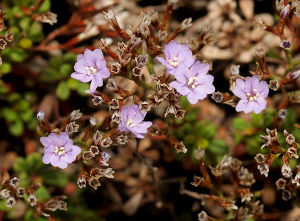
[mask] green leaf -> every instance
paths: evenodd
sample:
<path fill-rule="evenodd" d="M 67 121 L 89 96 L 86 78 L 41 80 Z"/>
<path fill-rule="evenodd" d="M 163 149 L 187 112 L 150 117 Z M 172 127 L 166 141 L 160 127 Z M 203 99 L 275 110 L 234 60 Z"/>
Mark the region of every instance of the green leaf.
<path fill-rule="evenodd" d="M 12 61 L 17 62 L 19 63 L 24 61 L 27 57 L 27 55 L 26 51 L 22 50 L 24 49 L 18 48 L 12 48 L 9 54 L 9 55 L 12 60 Z"/>
<path fill-rule="evenodd" d="M 19 23 L 19 26 L 24 30 L 26 30 L 30 27 L 31 19 L 30 17 L 25 17 L 21 18 L 21 19 Z"/>
<path fill-rule="evenodd" d="M 84 92 L 89 89 L 89 84 L 85 83 L 79 82 L 79 84 L 77 88 L 76 89 L 77 93 L 82 96 L 86 96 L 88 95 Z"/>
<path fill-rule="evenodd" d="M 228 148 L 225 142 L 226 141 L 224 141 L 220 139 L 213 139 L 210 144 L 209 143 L 208 150 L 209 150 L 213 153 L 217 155 L 224 155 L 228 152 Z"/>
<path fill-rule="evenodd" d="M 238 117 L 234 119 L 233 122 L 233 127 L 238 131 L 243 131 L 251 126 L 250 125 L 246 120 L 245 120 L 241 118 Z"/>
<path fill-rule="evenodd" d="M 4 108 L 2 112 L 3 116 L 7 121 L 11 122 L 16 121 L 18 120 L 18 116 L 17 112 L 9 108 Z"/>
<path fill-rule="evenodd" d="M 60 71 L 59 71 L 63 77 L 66 77 L 70 75 L 72 71 L 72 68 L 70 64 L 64 64 L 60 67 Z"/>
<path fill-rule="evenodd" d="M 29 122 L 33 117 L 33 112 L 29 109 L 25 111 L 20 114 L 22 120 L 26 122 Z"/>
<path fill-rule="evenodd" d="M 21 100 L 17 103 L 17 107 L 19 111 L 26 111 L 30 108 L 30 104 L 27 100 L 23 99 Z"/>
<path fill-rule="evenodd" d="M 253 127 L 257 128 L 260 127 L 262 118 L 263 117 L 263 113 L 262 112 L 258 114 L 253 113 L 252 116 L 252 123 Z"/>
<path fill-rule="evenodd" d="M 60 82 L 56 90 L 56 93 L 59 99 L 60 98 L 62 100 L 66 100 L 70 95 L 70 91 L 66 82 Z"/>
<path fill-rule="evenodd" d="M 23 121 L 17 120 L 19 121 L 16 121 L 10 125 L 9 129 L 10 133 L 14 136 L 18 136 L 22 135 L 22 134 L 24 130 L 24 126 L 22 122 Z"/>
<path fill-rule="evenodd" d="M 27 49 L 31 48 L 33 44 L 31 40 L 32 39 L 26 38 L 22 38 L 19 42 L 19 44 L 22 48 Z"/>
<path fill-rule="evenodd" d="M 0 71 L 2 74 L 6 74 L 10 73 L 12 68 L 11 67 L 10 63 L 5 62 L 4 61 L 0 67 Z"/>
<path fill-rule="evenodd" d="M 38 172 L 46 166 L 43 164 L 41 155 L 38 153 L 33 153 L 31 154 L 26 158 L 27 166 L 28 170 L 26 170 L 30 173 Z"/>
<path fill-rule="evenodd" d="M 14 170 L 18 173 L 20 173 L 26 171 L 27 167 L 27 163 L 25 159 L 22 157 L 18 157 L 16 161 L 13 166 Z"/>
<path fill-rule="evenodd" d="M 43 38 L 42 26 L 41 24 L 37 22 L 33 22 L 33 23 L 30 27 L 28 34 L 28 37 L 34 42 L 40 42 Z"/>
<path fill-rule="evenodd" d="M 40 7 L 38 11 L 40 13 L 44 13 L 50 10 L 51 3 L 50 0 L 44 0 Z"/>
<path fill-rule="evenodd" d="M 68 89 L 69 88 L 73 90 L 74 90 L 78 87 L 79 83 L 76 79 L 70 78 L 67 80 Z"/>
<path fill-rule="evenodd" d="M 55 186 L 59 187 L 63 187 L 68 183 L 68 179 L 66 175 L 60 170 L 52 170 L 52 171 L 42 174 L 43 179 L 46 184 Z"/>
<path fill-rule="evenodd" d="M 38 201 L 43 201 L 49 199 L 51 196 L 47 189 L 46 189 L 43 185 L 39 187 L 35 192 L 36 196 Z"/>

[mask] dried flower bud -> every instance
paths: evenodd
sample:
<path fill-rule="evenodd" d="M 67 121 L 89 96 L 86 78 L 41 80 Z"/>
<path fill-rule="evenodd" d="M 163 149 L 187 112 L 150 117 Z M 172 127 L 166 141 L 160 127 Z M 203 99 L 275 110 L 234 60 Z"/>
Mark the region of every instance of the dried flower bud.
<path fill-rule="evenodd" d="M 79 119 L 80 117 L 81 119 L 82 114 L 79 109 L 77 110 L 75 110 L 71 112 L 70 117 L 70 121 L 74 121 Z"/>
<path fill-rule="evenodd" d="M 287 109 L 281 109 L 278 111 L 278 115 L 280 119 L 284 120 L 286 116 L 287 113 Z"/>
<path fill-rule="evenodd" d="M 99 154 L 99 148 L 97 146 L 93 145 L 92 145 L 89 150 L 93 153 L 94 156 Z"/>
<path fill-rule="evenodd" d="M 107 168 L 103 171 L 103 175 L 107 178 L 114 178 L 113 173 L 114 175 L 114 172 L 112 168 Z"/>
<path fill-rule="evenodd" d="M 20 179 L 16 177 L 15 177 L 11 179 L 10 178 L 9 185 L 14 188 L 15 188 L 19 185 L 20 181 Z"/>
<path fill-rule="evenodd" d="M 10 190 L 6 189 L 2 189 L 0 192 L 0 198 L 4 199 L 8 199 L 6 198 L 10 197 Z"/>
<path fill-rule="evenodd" d="M 40 121 L 44 120 L 45 114 L 43 111 L 39 111 L 37 115 L 36 116 L 39 121 Z"/>
<path fill-rule="evenodd" d="M 203 184 L 207 181 L 202 177 L 196 176 L 193 177 L 193 182 L 191 182 L 191 186 L 192 185 L 196 187 L 199 187 L 203 185 L 204 186 Z"/>
<path fill-rule="evenodd" d="M 82 154 L 83 159 L 85 160 L 89 160 L 93 158 L 94 156 L 93 152 L 89 151 L 84 151 Z"/>
<path fill-rule="evenodd" d="M 198 215 L 198 221 L 210 221 L 209 217 L 205 211 L 201 211 Z"/>
<path fill-rule="evenodd" d="M 139 105 L 139 109 L 140 107 L 141 112 L 146 112 L 150 111 L 152 106 L 146 101 L 143 102 L 142 101 Z"/>
<path fill-rule="evenodd" d="M 107 104 L 109 105 L 109 109 L 112 110 L 118 110 L 120 106 L 119 105 L 119 100 L 118 100 L 114 98 Z"/>
<path fill-rule="evenodd" d="M 297 185 L 298 188 L 300 185 L 300 172 L 297 172 L 297 173 L 293 180 L 292 179 L 292 183 Z"/>
<path fill-rule="evenodd" d="M 8 42 L 12 42 L 14 40 L 14 36 L 13 32 L 6 32 L 4 36 L 4 37 L 7 43 Z"/>
<path fill-rule="evenodd" d="M 269 169 L 269 168 L 268 164 L 264 163 L 260 164 L 259 163 L 257 167 L 261 174 L 261 175 L 265 175 L 265 177 L 268 177 Z"/>
<path fill-rule="evenodd" d="M 109 147 L 112 143 L 113 142 L 111 138 L 109 137 L 106 138 L 102 140 L 100 146 L 101 144 L 101 147 L 105 148 Z"/>
<path fill-rule="evenodd" d="M 238 176 L 240 181 L 240 185 L 250 187 L 255 183 L 254 175 L 247 170 L 249 169 L 242 167 L 241 166 L 238 172 Z"/>
<path fill-rule="evenodd" d="M 243 189 L 239 189 L 239 191 L 241 198 L 241 202 L 247 201 L 251 201 L 251 197 L 253 197 L 253 195 L 250 190 L 249 188 L 241 188 Z"/>
<path fill-rule="evenodd" d="M 286 19 L 287 15 L 288 16 L 290 8 L 290 5 L 288 4 L 284 7 L 283 7 L 280 13 L 280 18 L 282 19 Z"/>
<path fill-rule="evenodd" d="M 101 141 L 103 136 L 102 135 L 98 129 L 93 136 L 93 142 L 95 145 L 99 145 Z"/>
<path fill-rule="evenodd" d="M 90 117 L 89 121 L 92 126 L 96 126 L 98 122 L 96 117 L 95 116 L 91 116 L 93 117 Z"/>
<path fill-rule="evenodd" d="M 134 36 L 132 37 L 131 37 L 129 41 L 127 43 L 127 51 L 131 53 L 132 51 L 142 43 L 142 39 L 138 37 Z"/>
<path fill-rule="evenodd" d="M 236 65 L 232 64 L 230 70 L 232 75 L 239 75 L 240 70 L 238 69 L 240 69 L 240 65 Z"/>
<path fill-rule="evenodd" d="M 150 24 L 145 23 L 141 23 L 139 27 L 139 30 L 141 34 L 142 34 L 144 38 L 148 38 L 150 34 L 149 25 Z"/>
<path fill-rule="evenodd" d="M 97 190 L 98 187 L 102 185 L 101 184 L 98 179 L 96 179 L 92 177 L 91 176 L 88 180 L 89 185 L 96 190 Z"/>
<path fill-rule="evenodd" d="M 285 189 L 286 185 L 286 181 L 287 182 L 285 179 L 281 178 L 277 180 L 276 183 L 277 190 L 280 190 L 281 188 L 281 190 Z"/>
<path fill-rule="evenodd" d="M 280 87 L 280 85 L 278 81 L 276 80 L 270 80 L 269 84 L 269 88 L 275 91 L 277 91 Z"/>
<path fill-rule="evenodd" d="M 292 45 L 290 41 L 288 40 L 283 40 L 282 42 L 281 40 L 280 47 L 286 50 L 290 50 Z"/>
<path fill-rule="evenodd" d="M 46 12 L 42 14 L 35 14 L 34 20 L 42 23 L 47 23 L 51 25 L 55 24 L 56 22 L 57 24 L 57 14 L 53 13 L 49 11 L 47 12 Z"/>
<path fill-rule="evenodd" d="M 102 151 L 101 156 L 98 161 L 99 164 L 104 166 L 108 166 L 108 163 L 107 163 L 110 159 L 111 157 L 108 153 L 104 152 L 103 153 Z"/>
<path fill-rule="evenodd" d="M 203 159 L 205 152 L 205 150 L 200 148 L 199 146 L 198 148 L 194 150 L 194 154 L 195 158 L 199 161 Z"/>
<path fill-rule="evenodd" d="M 264 163 L 266 161 L 265 156 L 266 155 L 262 154 L 258 153 L 260 154 L 256 154 L 255 159 L 257 163 Z"/>
<path fill-rule="evenodd" d="M 298 157 L 297 150 L 297 148 L 295 147 L 292 147 L 288 148 L 288 149 L 286 153 L 287 154 L 289 158 L 294 158 L 298 159 L 299 155 Z"/>
<path fill-rule="evenodd" d="M 114 15 L 112 11 L 113 10 L 108 10 L 107 12 L 103 12 L 104 16 L 106 21 L 113 26 L 117 24 L 118 24 L 118 23 L 115 16 Z"/>
<path fill-rule="evenodd" d="M 57 210 L 59 206 L 59 201 L 58 201 L 54 199 L 51 199 L 47 201 L 44 205 L 44 209 L 49 211 L 53 211 L 53 212 Z"/>
<path fill-rule="evenodd" d="M 33 207 L 37 205 L 37 199 L 35 194 L 34 193 L 30 193 L 28 197 L 28 203 L 31 204 L 29 205 Z"/>
<path fill-rule="evenodd" d="M 111 78 L 108 80 L 108 82 L 106 86 L 107 88 L 113 92 L 117 92 L 118 91 L 118 87 L 115 81 Z"/>
<path fill-rule="evenodd" d="M 17 188 L 16 193 L 17 197 L 22 198 L 25 196 L 25 188 L 19 187 L 21 188 Z"/>
<path fill-rule="evenodd" d="M 0 49 L 3 50 L 4 50 L 7 44 L 7 43 L 4 39 L 0 39 Z"/>
<path fill-rule="evenodd" d="M 79 126 L 79 125 L 74 122 L 76 121 L 74 121 L 70 122 L 70 123 L 66 125 L 65 131 L 70 135 L 73 133 L 74 133 L 78 132 Z"/>
<path fill-rule="evenodd" d="M 144 54 L 146 55 L 139 55 L 139 56 L 135 58 L 136 66 L 140 67 L 140 68 L 144 66 L 148 61 L 148 54 Z"/>
<path fill-rule="evenodd" d="M 67 211 L 67 203 L 64 201 L 59 201 L 58 205 L 58 209 L 63 211 Z"/>
<path fill-rule="evenodd" d="M 192 26 L 192 18 L 188 18 L 184 19 L 180 25 L 180 31 L 183 31 L 187 29 Z"/>
<path fill-rule="evenodd" d="M 77 183 L 78 187 L 81 189 L 85 187 L 86 187 L 86 180 L 85 176 L 80 176 L 79 178 L 78 176 Z"/>
<path fill-rule="evenodd" d="M 112 115 L 112 118 L 111 118 L 113 122 L 114 122 L 118 124 L 121 122 L 121 118 L 120 111 L 114 111 Z"/>
<path fill-rule="evenodd" d="M 292 71 L 292 72 L 288 74 L 288 79 L 290 79 L 292 81 L 296 80 L 299 76 L 300 74 L 300 70 L 294 70 L 296 71 Z"/>
<path fill-rule="evenodd" d="M 158 37 L 159 42 L 164 42 L 166 39 L 168 35 L 168 32 L 166 31 L 159 30 L 157 34 L 157 39 Z"/>
<path fill-rule="evenodd" d="M 16 200 L 15 197 L 11 196 L 10 197 L 6 199 L 6 206 L 10 208 L 14 206 L 16 204 Z"/>
<path fill-rule="evenodd" d="M 281 170 L 282 174 L 285 178 L 290 178 L 292 176 L 292 172 L 291 168 L 288 164 L 284 163 L 282 166 Z"/>
<path fill-rule="evenodd" d="M 217 91 L 218 92 L 214 92 L 211 96 L 211 97 L 215 102 L 220 103 L 223 101 L 223 96 L 221 92 Z"/>
<path fill-rule="evenodd" d="M 99 168 L 93 168 L 90 172 L 90 176 L 96 179 L 98 179 L 104 176 L 103 175 L 103 174 L 101 169 Z"/>
<path fill-rule="evenodd" d="M 282 199 L 286 201 L 290 200 L 292 197 L 292 196 L 291 192 L 287 190 L 283 190 L 282 193 Z"/>
<path fill-rule="evenodd" d="M 103 98 L 100 96 L 95 96 L 92 100 L 92 101 L 94 105 L 98 105 L 102 103 L 103 102 Z"/>
<path fill-rule="evenodd" d="M 256 47 L 256 51 L 255 52 L 257 57 L 260 58 L 264 58 L 265 56 L 265 52 L 266 54 L 265 48 L 262 46 L 260 45 Z"/>

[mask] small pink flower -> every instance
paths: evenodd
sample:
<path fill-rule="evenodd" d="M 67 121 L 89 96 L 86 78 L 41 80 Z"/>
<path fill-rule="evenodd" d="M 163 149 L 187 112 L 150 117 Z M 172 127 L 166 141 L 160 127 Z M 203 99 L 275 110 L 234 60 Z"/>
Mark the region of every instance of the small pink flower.
<path fill-rule="evenodd" d="M 44 147 L 45 146 L 43 160 L 42 158 L 43 163 L 48 164 L 50 163 L 53 166 L 63 169 L 67 168 L 68 164 L 74 162 L 77 156 L 81 151 L 81 148 L 77 146 L 73 145 L 73 142 L 69 137 L 68 133 L 64 132 L 60 133 L 61 134 L 51 133 L 47 136 L 49 137 L 41 137 L 40 140 Z"/>
<path fill-rule="evenodd" d="M 103 55 L 102 51 L 99 49 L 92 51 L 88 49 L 86 49 L 83 54 L 78 55 L 77 60 L 77 61 L 74 66 L 75 72 L 71 74 L 71 77 L 78 80 L 82 82 L 90 82 L 91 80 L 90 88 L 90 92 L 94 92 L 97 88 L 97 87 L 101 87 L 103 84 L 103 79 L 108 77 L 110 76 L 110 72 L 106 66 L 106 62 Z"/>
<path fill-rule="evenodd" d="M 135 104 L 131 106 L 124 106 L 121 110 L 121 121 L 119 125 L 119 130 L 123 132 L 125 132 L 129 131 L 134 134 L 137 138 L 144 138 L 143 134 L 147 133 L 147 129 L 152 125 L 152 122 L 148 121 L 143 121 L 146 114 L 146 112 L 141 112 L 138 106 L 138 105 Z"/>
<path fill-rule="evenodd" d="M 161 57 L 156 57 L 156 59 L 162 63 L 167 69 L 170 74 L 173 74 L 178 68 L 183 66 L 188 68 L 196 61 L 194 60 L 192 52 L 187 45 L 183 45 L 176 42 L 172 40 L 166 45 L 165 45 L 164 49 L 165 59 Z"/>
<path fill-rule="evenodd" d="M 266 108 L 266 102 L 265 98 L 268 96 L 269 90 L 267 82 L 263 81 L 259 81 L 258 77 L 257 76 L 253 76 L 251 77 L 246 77 L 246 80 L 244 81 L 240 79 L 237 79 L 235 88 L 231 91 L 235 94 L 234 95 L 240 98 L 241 98 L 236 107 L 236 111 L 239 112 L 244 111 L 245 114 L 249 113 L 253 111 L 257 114 L 259 113 Z"/>
<path fill-rule="evenodd" d="M 212 94 L 215 90 L 215 88 L 212 83 L 213 83 L 214 77 L 208 74 L 209 69 L 210 65 L 207 63 L 202 64 L 200 61 L 196 61 L 189 69 L 186 67 L 182 66 L 175 71 L 174 74 L 176 80 L 170 83 L 170 86 L 176 89 L 178 93 L 184 96 L 187 96 L 188 101 L 192 104 L 196 104 L 200 100 L 202 100 L 207 97 L 208 94 Z"/>

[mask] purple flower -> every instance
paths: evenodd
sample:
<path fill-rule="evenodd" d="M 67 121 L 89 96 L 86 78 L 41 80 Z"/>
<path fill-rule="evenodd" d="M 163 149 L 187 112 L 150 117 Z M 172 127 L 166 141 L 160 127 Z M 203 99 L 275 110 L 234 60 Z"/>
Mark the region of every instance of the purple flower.
<path fill-rule="evenodd" d="M 137 138 L 144 138 L 143 134 L 147 133 L 147 129 L 152 125 L 152 122 L 148 121 L 143 121 L 146 114 L 146 112 L 141 112 L 138 106 L 139 105 L 133 104 L 135 105 L 128 106 L 124 106 L 121 110 L 121 121 L 119 125 L 119 130 L 123 132 L 125 132 L 129 131 L 134 134 Z"/>
<path fill-rule="evenodd" d="M 40 140 L 44 147 L 45 147 L 44 151 L 44 155 L 42 160 L 44 164 L 49 164 L 49 163 L 54 166 L 63 169 L 67 168 L 68 164 L 73 162 L 81 151 L 81 148 L 77 146 L 73 145 L 73 142 L 69 137 L 68 133 L 64 132 L 63 132 L 59 134 L 54 133 L 50 133 L 47 137 L 41 137 Z"/>
<path fill-rule="evenodd" d="M 187 45 L 183 45 L 176 42 L 172 40 L 168 43 L 170 44 L 165 45 L 164 49 L 165 59 L 161 57 L 156 57 L 156 59 L 162 63 L 167 69 L 170 74 L 173 74 L 179 67 L 184 66 L 188 68 L 196 61 L 193 57 L 192 52 Z"/>
<path fill-rule="evenodd" d="M 101 87 L 103 84 L 103 79 L 109 77 L 110 73 L 107 67 L 106 66 L 106 62 L 103 55 L 102 51 L 99 49 L 92 51 L 88 49 L 86 49 L 83 54 L 78 55 L 77 60 L 77 61 L 74 66 L 75 72 L 71 74 L 71 77 L 78 80 L 82 82 L 91 82 L 90 88 L 90 92 L 94 92 L 95 91 L 97 87 Z"/>
<path fill-rule="evenodd" d="M 189 69 L 186 67 L 180 67 L 174 74 L 176 80 L 170 83 L 170 86 L 176 89 L 178 93 L 184 96 L 187 96 L 188 101 L 192 104 L 196 104 L 200 100 L 204 99 L 208 94 L 212 94 L 215 90 L 215 88 L 212 83 L 213 83 L 214 77 L 211 75 L 207 74 L 209 70 L 210 65 L 207 63 L 201 63 L 200 61 L 196 61 Z"/>
<path fill-rule="evenodd" d="M 237 79 L 235 88 L 231 91 L 233 92 L 235 96 L 241 98 L 236 107 L 236 111 L 240 112 L 244 110 L 244 113 L 249 113 L 253 111 L 257 114 L 259 113 L 266 108 L 266 102 L 265 98 L 268 96 L 269 90 L 267 82 L 263 81 L 259 81 L 258 77 L 257 76 L 254 76 L 250 77 L 246 77 L 246 80 L 244 81 L 240 79 Z"/>

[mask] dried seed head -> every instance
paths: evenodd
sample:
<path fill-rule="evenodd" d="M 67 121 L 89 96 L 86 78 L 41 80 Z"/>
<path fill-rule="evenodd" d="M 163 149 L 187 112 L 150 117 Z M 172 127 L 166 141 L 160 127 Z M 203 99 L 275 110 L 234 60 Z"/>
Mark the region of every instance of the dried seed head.
<path fill-rule="evenodd" d="M 99 154 L 99 148 L 97 146 L 93 145 L 92 145 L 89 150 L 93 153 L 94 156 Z"/>
<path fill-rule="evenodd" d="M 268 85 L 270 89 L 275 90 L 273 91 L 277 91 L 280 87 L 280 83 L 276 80 L 270 80 L 269 85 Z"/>
<path fill-rule="evenodd" d="M 111 65 L 110 68 L 111 73 L 116 74 L 120 73 L 121 69 L 121 65 L 119 63 L 115 63 Z"/>
<path fill-rule="evenodd" d="M 104 176 L 103 175 L 103 174 L 101 169 L 99 168 L 93 168 L 90 172 L 90 176 L 96 179 L 98 179 Z"/>
<path fill-rule="evenodd" d="M 67 203 L 66 202 L 61 200 L 62 201 L 59 201 L 58 205 L 58 209 L 63 211 L 67 211 Z"/>
<path fill-rule="evenodd" d="M 298 188 L 300 185 L 300 172 L 297 172 L 297 173 L 293 180 L 292 179 L 292 183 L 297 185 Z"/>
<path fill-rule="evenodd" d="M 181 30 L 179 31 L 183 31 L 187 29 L 192 26 L 192 18 L 188 18 L 184 19 L 180 25 L 179 29 Z"/>
<path fill-rule="evenodd" d="M 255 159 L 257 163 L 264 163 L 266 161 L 265 156 L 266 155 L 262 154 L 258 153 L 260 154 L 256 154 Z"/>
<path fill-rule="evenodd" d="M 183 152 L 184 153 L 188 152 L 187 151 L 187 150 L 183 142 L 178 142 L 173 145 L 177 153 Z"/>
<path fill-rule="evenodd" d="M 112 10 L 109 10 L 106 12 L 103 11 L 104 16 L 106 21 L 114 27 L 117 23 L 118 25 L 116 18 L 113 13 Z"/>
<path fill-rule="evenodd" d="M 8 42 L 12 42 L 14 39 L 14 37 L 13 34 L 14 36 L 13 32 L 8 33 L 10 32 L 6 32 L 4 36 L 4 37 L 7 43 Z"/>
<path fill-rule="evenodd" d="M 210 220 L 209 217 L 205 211 L 201 211 L 198 215 L 198 221 L 209 221 Z"/>
<path fill-rule="evenodd" d="M 194 187 L 199 187 L 203 185 L 205 183 L 205 179 L 202 177 L 194 176 L 193 179 L 194 179 L 192 183 L 191 181 L 191 185 L 196 186 Z"/>
<path fill-rule="evenodd" d="M 240 69 L 240 65 L 236 65 L 232 64 L 230 70 L 232 75 L 239 75 L 240 70 L 238 69 Z"/>
<path fill-rule="evenodd" d="M 261 163 L 260 165 L 259 163 L 257 167 L 261 174 L 262 175 L 266 175 L 264 176 L 268 177 L 269 169 L 269 168 L 268 164 L 264 163 Z"/>
<path fill-rule="evenodd" d="M 79 176 L 77 180 L 77 184 L 80 189 L 84 188 L 85 186 L 86 188 L 86 180 L 85 176 Z"/>
<path fill-rule="evenodd" d="M 286 19 L 286 18 L 289 14 L 290 9 L 290 5 L 288 3 L 285 7 L 284 6 L 280 12 L 280 18 L 282 19 Z"/>
<path fill-rule="evenodd" d="M 148 61 L 148 54 L 144 54 L 146 55 L 139 55 L 139 56 L 135 58 L 136 66 L 140 67 L 141 68 L 146 65 L 146 64 Z"/>
<path fill-rule="evenodd" d="M 108 80 L 108 82 L 106 86 L 107 88 L 113 92 L 117 92 L 118 91 L 118 87 L 115 81 L 111 78 Z"/>
<path fill-rule="evenodd" d="M 45 113 L 43 111 L 39 111 L 36 116 L 39 121 L 43 121 L 45 116 Z"/>
<path fill-rule="evenodd" d="M 128 141 L 128 136 L 122 134 L 120 135 L 116 138 L 116 142 L 120 145 L 125 145 Z"/>
<path fill-rule="evenodd" d="M 79 109 L 77 110 L 75 110 L 71 112 L 70 117 L 70 121 L 74 121 L 80 119 L 82 115 L 82 114 Z"/>
<path fill-rule="evenodd" d="M 281 190 L 285 189 L 286 185 L 286 181 L 287 182 L 285 179 L 281 178 L 277 180 L 276 183 L 277 190 L 280 190 L 281 188 Z"/>
<path fill-rule="evenodd" d="M 44 205 L 44 209 L 49 211 L 53 211 L 53 212 L 57 210 L 59 206 L 59 201 L 55 199 L 51 199 L 47 201 Z"/>
<path fill-rule="evenodd" d="M 89 160 L 93 158 L 94 156 L 93 152 L 89 151 L 84 151 L 82 154 L 83 159 L 85 160 Z"/>
<path fill-rule="evenodd" d="M 215 102 L 220 103 L 223 101 L 223 96 L 221 92 L 217 91 L 218 92 L 214 92 L 211 96 L 211 97 Z"/>
<path fill-rule="evenodd" d="M 109 109 L 112 110 L 118 110 L 120 108 L 119 104 L 119 100 L 115 99 L 114 97 L 108 104 L 109 105 Z"/>
<path fill-rule="evenodd" d="M 112 143 L 113 142 L 111 138 L 109 137 L 106 138 L 102 140 L 100 146 L 101 144 L 101 147 L 105 148 L 109 147 Z"/>
<path fill-rule="evenodd" d="M 133 76 L 139 78 L 142 76 L 141 68 L 136 66 L 136 67 L 133 68 L 132 71 Z"/>
<path fill-rule="evenodd" d="M 194 154 L 195 158 L 199 161 L 203 159 L 205 152 L 205 150 L 200 148 L 199 146 L 198 148 L 194 150 Z"/>
<path fill-rule="evenodd" d="M 0 192 L 0 198 L 4 199 L 8 199 L 6 198 L 10 197 L 10 190 L 6 189 L 2 189 Z"/>
<path fill-rule="evenodd" d="M 104 169 L 102 173 L 103 173 L 103 175 L 107 178 L 114 178 L 113 173 L 114 175 L 114 172 L 112 168 L 107 168 L 105 169 Z"/>
<path fill-rule="evenodd" d="M 292 147 L 288 148 L 288 149 L 286 153 L 287 154 L 289 158 L 294 158 L 298 159 L 299 155 L 298 157 L 297 150 L 297 148 L 295 147 Z"/>
<path fill-rule="evenodd" d="M 98 179 L 96 179 L 92 177 L 91 176 L 88 180 L 89 185 L 96 190 L 97 190 L 98 187 L 102 185 L 101 184 Z"/>
<path fill-rule="evenodd" d="M 22 198 L 25 196 L 25 188 L 19 187 L 21 188 L 17 188 L 16 193 L 17 197 Z"/>
<path fill-rule="evenodd" d="M 4 50 L 7 44 L 7 43 L 4 39 L 0 39 L 0 49 L 3 50 Z"/>
<path fill-rule="evenodd" d="M 240 185 L 248 187 L 251 187 L 255 182 L 254 175 L 247 170 L 249 169 L 242 167 L 240 167 L 240 170 L 238 172 L 238 176 L 240 181 Z"/>
<path fill-rule="evenodd" d="M 12 178 L 9 182 L 9 185 L 14 188 L 17 188 L 20 182 L 20 179 L 16 177 Z"/>
<path fill-rule="evenodd" d="M 292 71 L 292 72 L 288 74 L 288 79 L 292 80 L 292 81 L 296 80 L 299 76 L 300 74 L 300 70 L 294 70 L 296 71 Z"/>
<path fill-rule="evenodd" d="M 285 129 L 284 131 L 284 135 L 286 143 L 290 146 L 295 146 L 295 137 L 291 134 L 289 134 Z"/>
<path fill-rule="evenodd" d="M 127 42 L 127 49 L 129 53 L 130 51 L 130 53 L 137 47 L 142 43 L 142 39 L 138 37 L 134 36 L 130 37 L 132 38 Z"/>
<path fill-rule="evenodd" d="M 10 208 L 14 206 L 16 204 L 16 200 L 15 197 L 11 196 L 7 198 L 6 201 L 6 206 Z"/>
<path fill-rule="evenodd" d="M 265 56 L 266 51 L 264 47 L 262 45 L 258 45 L 256 48 L 256 51 L 255 52 L 257 57 L 260 58 L 264 58 Z"/>
<path fill-rule="evenodd" d="M 288 40 L 283 40 L 282 42 L 281 40 L 280 47 L 286 50 L 290 50 L 292 45 L 292 43 Z"/>
<path fill-rule="evenodd" d="M 103 136 L 101 134 L 99 130 L 97 130 L 93 136 L 93 142 L 95 145 L 99 145 L 101 141 Z"/>
<path fill-rule="evenodd" d="M 112 118 L 111 118 L 113 122 L 114 122 L 118 124 L 121 122 L 121 118 L 120 111 L 114 111 L 112 115 Z"/>
<path fill-rule="evenodd" d="M 168 35 L 168 32 L 166 31 L 159 30 L 157 34 L 157 39 L 158 37 L 159 42 L 163 42 L 167 39 Z"/>
<path fill-rule="evenodd" d="M 33 207 L 37 205 L 37 199 L 35 194 L 34 193 L 30 193 L 28 197 L 28 203 L 31 204 L 29 205 Z"/>
<path fill-rule="evenodd" d="M 49 11 L 47 12 L 46 12 L 42 14 L 35 14 L 34 20 L 42 23 L 47 23 L 51 25 L 55 24 L 56 22 L 57 24 L 57 14 L 53 13 Z"/>
<path fill-rule="evenodd" d="M 70 122 L 70 123 L 66 125 L 65 131 L 70 135 L 73 133 L 74 133 L 78 132 L 79 126 L 79 125 L 74 122 L 76 121 L 74 121 Z"/>
<path fill-rule="evenodd" d="M 95 96 L 92 100 L 92 101 L 94 105 L 98 105 L 102 103 L 103 102 L 103 98 L 100 96 Z"/>
<path fill-rule="evenodd" d="M 282 199 L 286 201 L 290 200 L 292 197 L 292 196 L 291 192 L 287 190 L 283 190 L 282 193 Z"/>
<path fill-rule="evenodd" d="M 146 101 L 143 102 L 142 101 L 139 105 L 139 109 L 140 107 L 141 112 L 146 112 L 150 111 L 152 106 Z"/>
<path fill-rule="evenodd" d="M 282 174 L 285 178 L 290 178 L 292 176 L 292 172 L 291 168 L 288 164 L 284 163 L 282 166 L 281 170 Z"/>
<path fill-rule="evenodd" d="M 280 119 L 284 120 L 286 116 L 287 113 L 287 109 L 281 109 L 278 111 L 278 115 Z"/>
<path fill-rule="evenodd" d="M 239 191 L 241 198 L 241 202 L 250 201 L 251 201 L 251 197 L 253 197 L 253 195 L 250 190 L 249 188 L 243 188 L 239 190 Z"/>
<path fill-rule="evenodd" d="M 91 116 L 93 117 L 90 117 L 89 121 L 92 126 L 96 126 L 98 122 L 97 118 L 95 116 Z"/>

